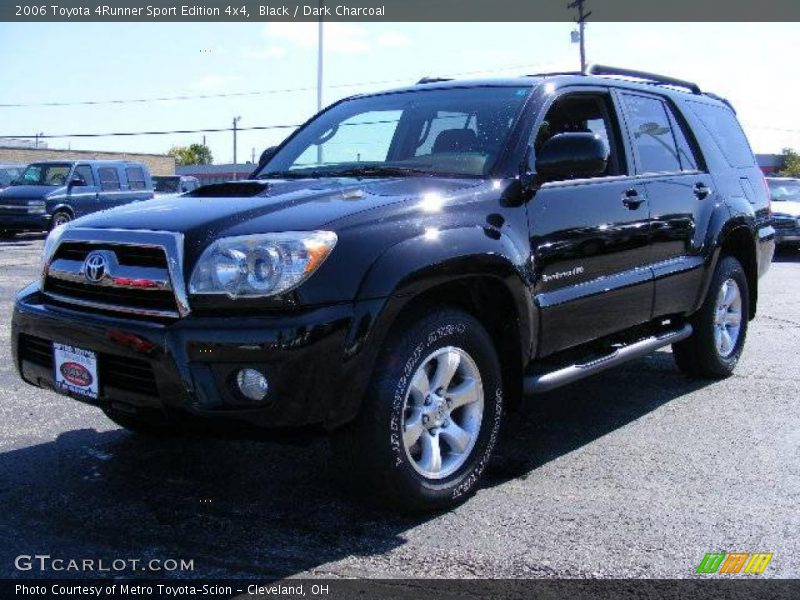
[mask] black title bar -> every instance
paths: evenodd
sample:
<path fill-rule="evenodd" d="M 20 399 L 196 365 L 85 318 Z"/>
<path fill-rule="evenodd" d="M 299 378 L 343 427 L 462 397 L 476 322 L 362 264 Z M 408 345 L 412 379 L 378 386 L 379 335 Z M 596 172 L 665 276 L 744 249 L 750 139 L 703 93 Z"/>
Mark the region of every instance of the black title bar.
<path fill-rule="evenodd" d="M 3 0 L 0 4 L 0 22 L 95 22 L 302 21 L 316 21 L 321 18 L 330 21 L 393 22 L 505 22 L 574 21 L 578 11 L 567 0 L 325 0 L 321 3 L 314 0 L 230 0 L 181 1 L 171 0 L 108 0 L 104 1 L 78 0 Z M 800 21 L 800 0 L 644 0 L 584 0 L 584 10 L 591 10 L 590 22 L 677 22 Z"/>

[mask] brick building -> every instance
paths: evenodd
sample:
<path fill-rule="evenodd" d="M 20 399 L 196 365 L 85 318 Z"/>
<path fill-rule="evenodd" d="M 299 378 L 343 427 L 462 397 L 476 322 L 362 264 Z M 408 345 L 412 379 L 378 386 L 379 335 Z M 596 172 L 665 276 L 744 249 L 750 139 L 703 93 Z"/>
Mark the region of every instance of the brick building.
<path fill-rule="evenodd" d="M 37 148 L 9 146 L 3 146 L 0 142 L 0 164 L 21 164 L 26 165 L 34 162 L 54 160 L 98 160 L 96 159 L 140 161 L 146 164 L 153 175 L 175 175 L 175 159 L 171 156 L 160 154 L 128 153 L 122 152 L 100 152 L 80 150 L 68 150 L 45 148 Z"/>

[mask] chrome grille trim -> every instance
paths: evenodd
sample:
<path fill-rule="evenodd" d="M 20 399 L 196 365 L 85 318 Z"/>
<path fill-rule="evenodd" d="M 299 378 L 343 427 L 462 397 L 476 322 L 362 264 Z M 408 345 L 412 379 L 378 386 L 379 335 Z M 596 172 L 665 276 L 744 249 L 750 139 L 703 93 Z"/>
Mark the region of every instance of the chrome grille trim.
<path fill-rule="evenodd" d="M 51 256 L 55 257 L 62 244 L 72 242 L 140 247 L 144 246 L 161 248 L 165 254 L 167 262 L 166 278 L 163 269 L 147 267 L 135 267 L 115 266 L 121 277 L 129 277 L 122 272 L 131 274 L 132 279 L 138 278 L 151 279 L 162 285 L 152 290 L 173 291 L 178 312 L 101 303 L 45 292 L 45 294 L 57 301 L 102 310 L 147 316 L 167 317 L 174 318 L 187 316 L 191 313 L 183 271 L 184 249 L 184 237 L 182 233 L 150 230 L 100 229 L 73 227 L 64 231 Z M 47 277 L 77 282 L 86 282 L 82 279 L 83 264 L 78 261 L 51 258 L 42 271 L 42 289 L 44 290 Z M 125 289 L 131 286 L 117 286 L 110 282 L 103 281 L 100 286 L 107 285 L 121 289 Z M 75 265 L 80 265 L 79 269 L 81 280 L 75 279 Z"/>

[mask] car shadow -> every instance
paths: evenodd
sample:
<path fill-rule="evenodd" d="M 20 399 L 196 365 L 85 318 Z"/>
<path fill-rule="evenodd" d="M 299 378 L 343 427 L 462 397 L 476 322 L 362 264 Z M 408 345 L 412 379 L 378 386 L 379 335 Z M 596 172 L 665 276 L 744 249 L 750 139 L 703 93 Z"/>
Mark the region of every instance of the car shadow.
<path fill-rule="evenodd" d="M 282 578 L 304 572 L 327 573 L 325 564 L 355 556 L 380 556 L 406 543 L 407 533 L 437 515 L 407 516 L 366 506 L 339 491 L 328 467 L 328 444 L 320 438 L 302 447 L 266 442 L 146 438 L 118 430 L 77 429 L 63 433 L 51 442 L 14 449 L 0 454 L 0 531 L 5 541 L 0 548 L 0 577 L 64 577 L 64 573 L 16 570 L 13 562 L 18 555 L 37 553 L 66 558 L 169 558 L 194 560 L 194 570 L 169 576 L 214 578 L 233 577 Z M 662 352 L 530 401 L 507 421 L 497 452 L 486 473 L 486 486 L 498 486 L 513 478 L 526 477 L 537 467 L 587 444 L 700 387 L 678 374 L 668 353 Z M 95 572 L 69 572 L 68 577 L 93 577 Z M 471 507 L 469 502 L 460 511 L 478 510 L 479 500 Z M 146 574 L 127 571 L 116 575 L 135 576 Z"/>

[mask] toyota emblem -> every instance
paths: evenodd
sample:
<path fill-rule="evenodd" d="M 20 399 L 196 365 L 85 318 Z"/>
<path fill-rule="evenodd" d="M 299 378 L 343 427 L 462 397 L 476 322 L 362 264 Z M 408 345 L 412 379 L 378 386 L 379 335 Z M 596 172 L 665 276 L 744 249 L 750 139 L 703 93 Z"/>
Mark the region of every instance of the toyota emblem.
<path fill-rule="evenodd" d="M 84 262 L 84 275 L 87 281 L 91 283 L 99 283 L 105 276 L 107 268 L 107 261 L 105 256 L 100 251 L 96 251 L 89 253 Z"/>

